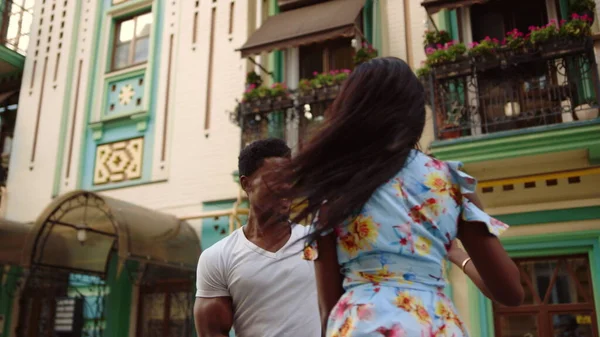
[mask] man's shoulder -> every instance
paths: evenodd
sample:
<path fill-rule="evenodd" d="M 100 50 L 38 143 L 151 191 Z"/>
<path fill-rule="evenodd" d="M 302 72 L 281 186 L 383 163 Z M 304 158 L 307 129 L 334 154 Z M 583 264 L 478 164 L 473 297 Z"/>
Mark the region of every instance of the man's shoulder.
<path fill-rule="evenodd" d="M 202 251 L 201 256 L 204 255 L 204 258 L 209 260 L 221 258 L 228 254 L 232 252 L 233 247 L 239 244 L 239 236 L 241 228 L 232 232 L 232 233 L 218 241 L 214 244 Z"/>

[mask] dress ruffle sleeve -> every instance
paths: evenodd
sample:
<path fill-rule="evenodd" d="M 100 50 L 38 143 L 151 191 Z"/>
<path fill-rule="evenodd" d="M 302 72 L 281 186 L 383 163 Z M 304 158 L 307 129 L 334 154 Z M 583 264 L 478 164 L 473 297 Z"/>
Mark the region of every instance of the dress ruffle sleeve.
<path fill-rule="evenodd" d="M 463 220 L 470 222 L 480 222 L 485 224 L 489 232 L 495 236 L 500 236 L 509 226 L 487 214 L 466 198 L 462 197 L 462 210 L 461 214 Z M 459 162 L 451 162 L 447 162 L 451 173 L 455 181 L 460 187 L 461 194 L 475 193 L 477 184 L 477 180 L 461 170 L 463 164 Z"/>

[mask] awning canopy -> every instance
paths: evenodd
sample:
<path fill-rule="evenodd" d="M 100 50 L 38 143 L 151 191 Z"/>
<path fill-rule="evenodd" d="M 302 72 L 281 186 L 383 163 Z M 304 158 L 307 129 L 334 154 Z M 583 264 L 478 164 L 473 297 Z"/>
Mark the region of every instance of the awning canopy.
<path fill-rule="evenodd" d="M 487 2 L 489 0 L 426 0 L 422 2 L 422 5 L 426 10 L 429 14 L 433 14 L 443 9 L 454 9 L 472 5 L 475 4 L 479 4 Z"/>
<path fill-rule="evenodd" d="M 199 239 L 191 226 L 173 216 L 141 207 L 127 202 L 85 191 L 73 191 L 57 198 L 39 215 L 25 245 L 22 263 L 25 267 L 38 266 L 59 268 L 87 273 L 105 274 L 111 253 L 115 248 L 121 264 L 126 260 L 135 260 L 182 269 L 194 270 L 201 251 Z M 56 247 L 55 242 L 61 242 L 60 246 Z"/>
<path fill-rule="evenodd" d="M 268 51 L 293 47 L 343 37 L 354 37 L 359 30 L 358 19 L 366 0 L 334 0 L 285 12 L 268 18 L 257 31 L 252 34 L 245 44 L 240 49 L 242 57 L 246 57 Z"/>
<path fill-rule="evenodd" d="M 0 93 L 0 106 L 2 106 L 6 104 L 14 104 L 18 102 L 18 95 L 14 95 L 19 91 L 14 90 L 16 91 L 12 91 L 4 92 Z M 11 99 L 16 96 L 17 99 Z"/>
<path fill-rule="evenodd" d="M 9 265 L 20 265 L 23 249 L 32 226 L 25 224 L 4 219 L 0 219 L 0 265 L 8 264 Z"/>

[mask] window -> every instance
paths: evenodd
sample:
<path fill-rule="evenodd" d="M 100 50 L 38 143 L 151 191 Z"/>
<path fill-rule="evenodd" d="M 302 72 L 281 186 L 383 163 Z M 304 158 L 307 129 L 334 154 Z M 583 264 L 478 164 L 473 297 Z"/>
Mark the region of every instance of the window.
<path fill-rule="evenodd" d="M 120 21 L 116 24 L 113 55 L 112 70 L 116 70 L 143 63 L 147 61 L 149 53 L 150 34 L 152 25 L 152 13 L 148 12 L 137 16 Z"/>
<path fill-rule="evenodd" d="M 495 329 L 497 337 L 510 337 L 525 336 L 536 337 L 555 336 L 560 337 L 564 336 L 591 337 L 598 336 L 596 317 L 594 305 L 590 268 L 587 256 L 565 256 L 567 257 L 522 259 L 516 261 L 521 273 L 521 282 L 525 292 L 525 299 L 522 306 L 515 308 L 494 304 Z"/>
<path fill-rule="evenodd" d="M 30 36 L 30 29 L 33 17 L 32 14 L 35 0 L 10 0 L 8 1 L 4 1 L 0 4 L 0 8 L 2 12 L 2 16 L 1 20 L 2 24 L 2 43 L 6 44 L 7 47 L 24 55 L 26 52 L 29 44 Z"/>
<path fill-rule="evenodd" d="M 192 315 L 194 299 L 193 273 L 165 267 L 147 266 L 144 274 L 139 297 L 137 332 L 138 337 L 154 337 L 171 336 L 176 337 L 191 336 L 193 329 L 193 319 Z"/>
<path fill-rule="evenodd" d="M 299 57 L 300 61 L 300 78 L 312 78 L 314 72 L 325 72 L 333 70 L 346 69 L 351 69 L 353 66 L 353 61 L 354 49 L 351 43 L 351 39 L 339 39 L 322 43 L 309 45 L 300 47 L 300 53 Z"/>
<path fill-rule="evenodd" d="M 542 26 L 548 23 L 548 18 L 546 8 L 546 2 L 543 0 L 530 0 L 526 1 L 518 0 L 492 0 L 484 4 L 471 6 L 471 23 L 473 35 L 473 41 L 480 41 L 487 37 L 496 38 L 502 41 L 506 33 L 515 28 L 527 34 L 529 26 Z"/>

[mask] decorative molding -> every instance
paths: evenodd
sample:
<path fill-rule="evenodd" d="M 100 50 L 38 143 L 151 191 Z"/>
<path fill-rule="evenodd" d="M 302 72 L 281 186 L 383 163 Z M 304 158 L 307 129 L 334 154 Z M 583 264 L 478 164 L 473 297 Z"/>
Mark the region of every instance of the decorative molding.
<path fill-rule="evenodd" d="M 431 152 L 438 158 L 444 160 L 457 160 L 468 163 L 487 161 L 565 151 L 595 148 L 600 146 L 600 118 L 596 120 L 573 122 L 502 132 L 480 136 L 467 137 L 445 141 L 434 141 L 431 146 Z"/>
<path fill-rule="evenodd" d="M 99 145 L 96 147 L 96 160 L 94 170 L 94 177 L 93 184 L 98 185 L 140 179 L 142 175 L 142 164 L 144 141 L 144 137 Z"/>

